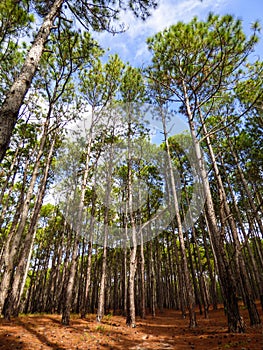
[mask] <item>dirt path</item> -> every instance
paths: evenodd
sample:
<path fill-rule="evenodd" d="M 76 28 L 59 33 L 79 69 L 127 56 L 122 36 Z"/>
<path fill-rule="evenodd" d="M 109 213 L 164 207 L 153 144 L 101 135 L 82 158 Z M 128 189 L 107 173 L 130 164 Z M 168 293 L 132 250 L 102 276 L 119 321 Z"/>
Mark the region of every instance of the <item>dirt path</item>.
<path fill-rule="evenodd" d="M 206 350 L 222 350 L 226 349 L 249 350 L 263 350 L 263 326 L 253 328 L 249 326 L 247 311 L 242 308 L 241 312 L 247 325 L 247 334 L 227 334 L 226 320 L 222 306 L 218 311 L 210 311 L 208 320 L 198 314 L 198 327 L 192 331 L 188 327 L 188 319 L 182 319 L 180 312 L 167 310 L 163 314 L 158 313 L 156 317 L 149 316 L 144 320 L 137 318 L 137 327 L 133 329 L 126 327 L 124 317 L 107 315 L 101 324 L 96 323 L 94 315 L 89 315 L 84 321 L 73 315 L 70 327 L 61 326 L 59 315 L 52 315 L 22 316 L 8 322 L 0 318 L 0 350 L 12 350 L 19 349 L 27 350 L 52 349 L 56 350 L 99 349 L 117 349 L 121 350 L 130 349 L 138 350 L 149 349 Z M 263 322 L 263 315 L 261 311 L 261 317 Z"/>

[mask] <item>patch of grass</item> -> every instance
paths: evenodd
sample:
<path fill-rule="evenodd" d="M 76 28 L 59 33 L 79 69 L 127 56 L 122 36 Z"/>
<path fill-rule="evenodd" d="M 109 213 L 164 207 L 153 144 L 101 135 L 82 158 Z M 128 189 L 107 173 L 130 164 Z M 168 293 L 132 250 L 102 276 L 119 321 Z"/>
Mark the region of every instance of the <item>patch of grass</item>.
<path fill-rule="evenodd" d="M 95 331 L 103 333 L 106 331 L 105 327 L 102 325 L 98 325 L 97 327 L 96 325 Z"/>
<path fill-rule="evenodd" d="M 110 322 L 111 319 L 113 315 L 110 311 L 110 313 L 104 316 L 105 321 Z"/>

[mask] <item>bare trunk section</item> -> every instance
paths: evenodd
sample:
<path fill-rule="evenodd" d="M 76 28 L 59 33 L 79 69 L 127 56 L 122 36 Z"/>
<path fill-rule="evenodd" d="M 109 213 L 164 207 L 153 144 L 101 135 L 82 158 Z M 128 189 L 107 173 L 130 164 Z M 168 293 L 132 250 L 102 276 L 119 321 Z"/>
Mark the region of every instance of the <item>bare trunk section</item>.
<path fill-rule="evenodd" d="M 199 111 L 199 115 L 202 126 L 203 132 L 205 137 L 214 170 L 215 176 L 220 194 L 220 198 L 223 209 L 223 219 L 222 225 L 224 228 L 225 221 L 228 221 L 231 231 L 234 243 L 235 254 L 236 272 L 238 276 L 240 283 L 244 290 L 245 298 L 244 303 L 247 305 L 249 313 L 251 325 L 255 325 L 261 323 L 260 317 L 255 304 L 253 297 L 245 264 L 244 258 L 242 254 L 242 248 L 238 236 L 237 228 L 234 219 L 233 214 L 230 209 L 222 179 L 217 164 L 216 159 L 209 135 L 200 110 Z"/>
<path fill-rule="evenodd" d="M 142 319 L 146 318 L 145 291 L 145 265 L 144 246 L 143 233 L 141 228 L 142 224 L 141 215 L 141 211 L 140 213 L 139 223 L 140 225 L 140 274 L 140 295 L 141 299 L 140 306 L 140 314 Z M 139 182 L 139 191 L 138 195 L 139 201 L 139 207 L 141 207 L 142 199 L 140 187 L 141 188 L 140 180 Z"/>
<path fill-rule="evenodd" d="M 259 214 L 259 208 L 256 207 L 255 202 L 249 189 L 249 187 L 246 179 L 240 165 L 237 153 L 236 152 L 229 139 L 228 137 L 228 143 L 230 147 L 231 151 L 232 156 L 233 155 L 236 165 L 238 174 L 239 174 L 241 181 L 242 184 L 248 199 L 250 205 L 253 211 L 253 214 L 256 220 L 261 233 L 263 236 L 263 224 Z"/>
<path fill-rule="evenodd" d="M 245 332 L 244 324 L 239 312 L 238 301 L 236 293 L 236 284 L 231 271 L 229 263 L 226 256 L 226 253 L 224 249 L 224 232 L 221 233 L 217 225 L 217 221 L 211 192 L 209 182 L 201 149 L 199 140 L 197 139 L 194 121 L 184 80 L 182 81 L 184 94 L 184 101 L 186 109 L 190 131 L 194 145 L 199 168 L 199 172 L 203 183 L 203 187 L 206 199 L 206 210 L 209 228 L 211 232 L 211 242 L 214 247 L 214 250 L 216 255 L 220 282 L 228 320 L 228 326 L 229 332 Z"/>
<path fill-rule="evenodd" d="M 46 187 L 50 167 L 53 155 L 56 138 L 54 135 L 53 138 L 50 149 L 48 154 L 44 171 L 44 175 L 39 187 L 37 198 L 34 207 L 33 214 L 31 218 L 30 226 L 24 240 L 23 249 L 21 255 L 20 255 L 18 264 L 14 274 L 12 283 L 7 302 L 7 305 L 5 309 L 4 316 L 9 319 L 13 315 L 18 316 L 20 302 L 27 276 L 31 258 L 36 231 L 36 225 L 40 210 L 42 205 Z"/>
<path fill-rule="evenodd" d="M 96 316 L 97 322 L 101 322 L 104 315 L 105 305 L 106 280 L 107 258 L 108 240 L 110 216 L 111 189 L 112 183 L 112 174 L 113 168 L 112 170 L 113 152 L 113 146 L 111 143 L 110 147 L 108 165 L 106 180 L 106 187 L 104 203 L 104 242 L 103 246 L 102 267 L 102 271 L 100 283 L 99 301 L 98 305 L 97 318 Z"/>
<path fill-rule="evenodd" d="M 21 207 L 19 224 L 16 230 L 15 226 L 13 230 L 8 234 L 13 239 L 8 239 L 6 245 L 4 254 L 5 258 L 4 275 L 1 281 L 0 290 L 0 313 L 2 313 L 5 300 L 7 296 L 14 267 L 18 258 L 19 248 L 20 241 L 25 227 L 28 215 L 30 209 L 31 199 L 37 179 L 40 166 L 41 159 L 43 155 L 44 148 L 46 141 L 48 128 L 50 120 L 51 119 L 47 118 L 42 135 L 32 175 L 29 186 L 27 190 L 26 196 L 23 203 Z"/>
<path fill-rule="evenodd" d="M 150 297 L 150 308 L 152 316 L 155 317 L 156 315 L 156 278 L 154 262 L 153 257 L 153 246 L 152 239 L 149 243 L 149 262 L 150 284 L 150 288 L 151 292 Z"/>
<path fill-rule="evenodd" d="M 24 98 L 31 85 L 33 79 L 43 53 L 45 44 L 52 29 L 55 18 L 57 17 L 64 0 L 56 0 L 53 4 L 48 14 L 45 18 L 40 28 L 28 53 L 19 75 L 15 82 L 14 82 L 3 103 L 0 110 L 0 162 L 2 161 L 8 148 L 13 130 L 17 121 L 20 108 L 23 103 Z"/>
<path fill-rule="evenodd" d="M 263 278 L 262 274 L 259 273 L 259 269 L 256 263 L 254 255 L 252 252 L 249 240 L 250 236 L 250 234 L 246 232 L 241 215 L 239 208 L 236 201 L 235 195 L 231 187 L 230 181 L 229 180 L 227 176 L 226 175 L 226 179 L 229 189 L 232 200 L 233 205 L 235 210 L 235 214 L 237 218 L 238 222 L 238 224 L 242 233 L 244 241 L 243 246 L 247 248 L 250 264 L 249 265 L 250 269 L 249 274 L 253 276 L 254 288 L 254 294 L 257 295 L 256 291 L 258 290 L 259 295 L 263 295 Z M 223 161 L 221 158 L 221 162 L 223 165 Z M 262 304 L 262 310 L 263 308 L 263 302 Z"/>
<path fill-rule="evenodd" d="M 22 140 L 18 145 L 16 149 L 15 153 L 13 156 L 12 162 L 10 166 L 6 175 L 6 179 L 4 183 L 0 186 L 2 187 L 0 193 L 0 202 L 2 206 L 1 210 L 0 223 L 0 228 L 1 228 L 4 221 L 5 215 L 8 208 L 8 199 L 9 199 L 12 192 L 15 181 L 16 175 L 18 170 L 19 158 L 19 153 L 22 147 L 23 143 Z M 2 255 L 3 254 L 0 254 L 0 260 Z M 3 201 L 4 197 L 5 195 L 5 200 Z"/>
<path fill-rule="evenodd" d="M 66 288 L 65 293 L 65 298 L 63 302 L 62 315 L 62 319 L 61 321 L 63 325 L 69 325 L 70 319 L 70 314 L 72 299 L 75 278 L 77 266 L 78 251 L 78 247 L 80 239 L 83 223 L 83 216 L 85 196 L 86 189 L 90 166 L 89 164 L 90 160 L 91 147 L 93 131 L 94 121 L 94 110 L 92 110 L 92 123 L 89 132 L 87 143 L 85 166 L 81 186 L 80 200 L 79 201 L 76 226 L 75 233 L 75 238 L 73 246 L 72 259 L 70 268 L 69 277 Z"/>
<path fill-rule="evenodd" d="M 146 309 L 145 302 L 145 265 L 144 250 L 143 239 L 142 230 L 140 239 L 141 241 L 140 250 L 140 254 L 141 278 L 141 318 L 144 319 L 145 319 L 146 315 L 145 307 Z"/>
<path fill-rule="evenodd" d="M 86 276 L 84 292 L 80 313 L 81 311 L 81 318 L 85 318 L 87 311 L 90 287 L 91 278 L 92 258 L 93 235 L 94 225 L 95 225 L 96 197 L 95 189 L 96 185 L 96 179 L 93 187 L 92 202 L 91 216 L 89 230 L 88 254 L 86 273 Z"/>
<path fill-rule="evenodd" d="M 128 110 L 128 172 L 127 187 L 127 191 L 128 213 L 132 235 L 132 239 L 130 253 L 130 259 L 129 282 L 129 291 L 128 295 L 129 299 L 128 306 L 129 304 L 127 315 L 126 324 L 134 328 L 136 327 L 136 322 L 135 299 L 135 276 L 137 265 L 137 237 L 136 226 L 133 208 L 133 193 L 132 162 L 131 145 L 132 125 L 130 120 L 131 118 L 131 112 L 132 111 Z"/>
<path fill-rule="evenodd" d="M 72 300 L 73 291 L 78 260 L 78 255 L 79 235 L 76 231 L 75 234 L 73 245 L 73 249 L 71 258 L 71 262 L 69 270 L 68 275 L 69 276 L 65 275 L 66 286 L 65 286 L 63 302 L 62 311 L 62 316 L 61 323 L 64 325 L 69 325 L 70 321 L 70 315 Z"/>
<path fill-rule="evenodd" d="M 181 257 L 182 261 L 182 271 L 184 279 L 186 295 L 187 306 L 189 313 L 189 327 L 193 328 L 197 326 L 196 320 L 195 307 L 195 302 L 194 293 L 191 281 L 186 252 L 183 230 L 182 221 L 181 219 L 178 198 L 176 191 L 176 186 L 171 157 L 169 144 L 168 139 L 168 134 L 166 128 L 166 122 L 165 117 L 163 111 L 161 111 L 162 119 L 162 123 L 166 148 L 168 167 L 168 173 L 169 179 L 171 183 L 170 185 L 172 193 L 172 204 L 174 208 L 175 216 L 177 224 L 178 235 L 180 244 Z"/>
<path fill-rule="evenodd" d="M 124 250 L 123 257 L 123 296 L 123 316 L 127 317 L 128 313 L 128 288 L 127 269 L 127 245 L 125 240 L 125 245 L 123 249 Z M 127 223 L 125 223 L 125 231 L 127 231 Z"/>

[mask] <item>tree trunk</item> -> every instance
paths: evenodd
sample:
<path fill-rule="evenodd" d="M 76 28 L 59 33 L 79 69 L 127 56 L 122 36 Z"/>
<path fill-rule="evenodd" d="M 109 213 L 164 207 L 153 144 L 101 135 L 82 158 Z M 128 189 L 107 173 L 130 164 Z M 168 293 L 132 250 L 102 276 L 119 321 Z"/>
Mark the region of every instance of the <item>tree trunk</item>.
<path fill-rule="evenodd" d="M 125 241 L 125 245 L 123 248 L 124 252 L 123 253 L 123 268 L 122 279 L 123 297 L 123 316 L 127 317 L 128 313 L 128 292 L 127 267 L 127 248 L 126 243 Z M 125 223 L 125 230 L 127 230 L 127 223 Z"/>
<path fill-rule="evenodd" d="M 245 177 L 242 169 L 241 168 L 237 154 L 232 145 L 228 137 L 228 142 L 231 150 L 231 154 L 233 155 L 236 165 L 237 169 L 237 173 L 239 174 L 241 182 L 245 191 L 247 197 L 250 205 L 253 211 L 253 214 L 256 220 L 262 236 L 263 234 L 263 224 L 258 212 L 259 211 L 255 204 L 255 201 L 254 201 Z"/>
<path fill-rule="evenodd" d="M 95 112 L 93 107 L 92 109 L 92 118 L 88 136 L 86 152 L 85 165 L 81 186 L 80 198 L 78 207 L 77 220 L 75 231 L 76 236 L 73 251 L 72 262 L 70 270 L 69 282 L 66 288 L 66 291 L 62 316 L 62 324 L 68 325 L 70 320 L 70 311 L 72 300 L 72 296 L 77 265 L 77 261 L 76 261 L 78 253 L 78 246 L 82 229 L 83 224 L 84 206 L 85 196 L 87 183 L 90 167 L 90 159 L 92 140 L 93 134 L 93 130 L 95 118 Z"/>
<path fill-rule="evenodd" d="M 106 283 L 106 279 L 107 259 L 108 232 L 109 214 L 109 208 L 107 204 L 104 220 L 104 242 L 102 260 L 102 270 L 100 282 L 100 287 L 98 305 L 97 316 L 96 318 L 97 322 L 101 322 L 103 318 L 105 311 L 105 303 Z M 109 194 L 106 195 L 109 196 Z"/>
<path fill-rule="evenodd" d="M 137 237 L 136 226 L 133 207 L 133 189 L 132 162 L 131 145 L 132 139 L 131 141 L 132 129 L 131 116 L 131 112 L 132 111 L 128 110 L 128 155 L 128 165 L 127 192 L 128 214 L 130 220 L 130 224 L 132 236 L 132 240 L 130 243 L 131 246 L 130 251 L 130 259 L 129 282 L 129 306 L 126 320 L 126 324 L 134 329 L 136 326 L 136 322 L 135 299 L 135 276 L 137 265 Z"/>
<path fill-rule="evenodd" d="M 113 145 L 111 143 L 109 151 L 109 159 L 107 159 L 107 164 L 108 168 L 106 170 L 106 184 L 104 203 L 104 226 L 103 230 L 104 238 L 103 250 L 102 263 L 102 272 L 100 282 L 100 288 L 98 308 L 97 315 L 97 322 L 101 322 L 104 315 L 105 305 L 106 280 L 107 259 L 108 239 L 110 220 L 110 210 L 111 196 L 112 178 L 113 166 L 112 168 L 113 158 Z M 115 135 L 111 135 L 112 137 Z"/>
<path fill-rule="evenodd" d="M 257 289 L 259 291 L 259 295 L 263 295 L 263 276 L 259 272 L 260 267 L 257 266 L 254 255 L 251 249 L 250 243 L 249 241 L 250 235 L 249 231 L 247 234 L 246 232 L 239 208 L 236 201 L 235 195 L 232 188 L 226 172 L 226 170 L 223 166 L 225 172 L 225 176 L 228 186 L 229 190 L 232 200 L 232 204 L 235 210 L 235 213 L 237 221 L 243 236 L 244 241 L 243 246 L 247 248 L 249 260 L 248 268 L 250 268 L 250 270 L 249 274 L 254 276 L 253 280 L 254 284 L 254 293 Z M 222 166 L 224 163 L 222 157 L 221 160 Z M 262 307 L 263 309 L 263 305 L 262 303 Z M 262 267 L 263 269 L 263 264 Z"/>
<path fill-rule="evenodd" d="M 47 157 L 44 171 L 44 175 L 39 187 L 38 193 L 33 212 L 31 219 L 30 226 L 24 240 L 22 252 L 19 258 L 19 261 L 13 277 L 13 279 L 7 302 L 7 307 L 5 307 L 5 311 L 4 316 L 9 319 L 13 315 L 17 316 L 19 311 L 19 306 L 21 297 L 24 287 L 28 271 L 31 258 L 34 240 L 36 232 L 36 225 L 40 210 L 42 205 L 48 178 L 49 171 L 53 155 L 56 138 L 54 135 L 52 141 Z"/>
<path fill-rule="evenodd" d="M 19 152 L 21 151 L 22 145 L 22 141 L 18 144 L 10 166 L 6 175 L 6 179 L 4 182 L 1 186 L 0 198 L 0 202 L 2 206 L 1 210 L 0 223 L 0 228 L 1 228 L 5 218 L 5 215 L 9 205 L 9 199 L 11 194 L 13 190 L 14 185 L 17 173 L 19 169 Z M 0 243 L 4 246 L 4 241 Z M 0 254 L 0 260 L 2 255 L 3 254 Z M 5 195 L 5 200 L 3 201 L 4 197 Z"/>
<path fill-rule="evenodd" d="M 73 246 L 73 250 L 71 259 L 71 263 L 68 278 L 66 275 L 65 278 L 66 278 L 65 283 L 66 283 L 63 297 L 62 316 L 61 323 L 64 325 L 69 325 L 70 321 L 70 313 L 72 304 L 72 300 L 74 285 L 76 273 L 76 271 L 78 263 L 78 254 L 79 236 L 76 232 L 75 234 Z"/>
<path fill-rule="evenodd" d="M 191 281 L 186 252 L 185 242 L 184 239 L 182 221 L 181 219 L 178 198 L 176 191 L 176 186 L 174 174 L 172 166 L 172 163 L 170 151 L 170 146 L 168 140 L 168 134 L 166 128 L 166 123 L 165 116 L 162 110 L 161 111 L 162 119 L 162 123 L 166 148 L 167 158 L 168 174 L 170 182 L 170 186 L 172 194 L 171 202 L 175 213 L 178 235 L 180 243 L 180 247 L 182 262 L 182 271 L 184 279 L 187 301 L 187 305 L 189 313 L 189 327 L 192 328 L 197 327 L 195 310 L 195 304 L 194 293 Z"/>
<path fill-rule="evenodd" d="M 141 229 L 140 230 L 140 266 L 141 282 L 141 286 L 140 284 L 141 290 L 141 304 L 140 302 L 141 318 L 144 319 L 145 319 L 145 265 L 144 248 L 143 233 Z M 140 185 L 139 188 L 139 206 L 141 206 L 141 196 Z M 141 217 L 140 219 L 140 227 L 141 225 Z"/>
<path fill-rule="evenodd" d="M 81 318 L 85 318 L 87 311 L 88 302 L 90 289 L 91 276 L 92 264 L 92 255 L 93 237 L 93 233 L 95 224 L 96 204 L 96 190 L 95 192 L 97 180 L 96 175 L 95 176 L 94 183 L 92 187 L 91 209 L 91 213 L 89 227 L 89 231 L 88 252 L 87 264 L 86 273 L 86 277 L 85 282 L 84 293 L 80 309 L 81 317 Z M 90 142 L 89 151 L 90 152 L 91 150 L 91 144 Z M 95 173 L 96 171 L 96 166 L 95 168 Z M 96 161 L 96 165 L 97 167 L 97 163 Z"/>
<path fill-rule="evenodd" d="M 199 111 L 199 115 L 209 152 L 211 158 L 215 176 L 220 194 L 220 198 L 223 209 L 222 226 L 223 228 L 226 220 L 230 223 L 229 224 L 234 242 L 235 255 L 236 271 L 240 282 L 244 290 L 245 298 L 244 302 L 245 302 L 248 308 L 251 324 L 251 325 L 260 324 L 261 322 L 257 309 L 252 296 L 252 292 L 250 287 L 247 273 L 243 256 L 241 250 L 242 248 L 238 237 L 237 228 L 234 219 L 233 215 L 228 204 L 225 190 L 216 160 L 213 148 L 200 109 Z"/>
<path fill-rule="evenodd" d="M 20 218 L 19 223 L 17 229 L 14 228 L 14 231 L 9 233 L 9 236 L 12 237 L 12 242 L 8 238 L 5 250 L 5 261 L 7 262 L 6 267 L 4 272 L 4 276 L 1 282 L 0 289 L 0 314 L 2 310 L 8 292 L 11 278 L 15 264 L 15 259 L 18 259 L 19 248 L 19 244 L 26 224 L 28 214 L 30 209 L 31 201 L 37 179 L 40 166 L 40 162 L 43 155 L 44 148 L 46 141 L 48 128 L 50 119 L 49 119 L 50 115 L 45 122 L 43 131 L 36 159 L 34 166 L 32 175 L 29 186 L 27 190 L 26 196 L 22 204 L 20 214 Z"/>
<path fill-rule="evenodd" d="M 64 0 L 55 0 L 49 12 L 45 18 L 26 57 L 20 73 L 10 89 L 0 109 L 0 163 L 1 163 L 8 148 L 12 133 L 18 118 L 20 107 L 22 106 L 24 98 L 31 85 L 32 80 L 38 67 L 41 57 L 43 53 L 45 44 L 51 32 L 55 18 L 57 17 Z"/>
<path fill-rule="evenodd" d="M 153 258 L 153 243 L 151 240 L 149 243 L 149 269 L 150 277 L 149 275 L 150 293 L 150 308 L 152 316 L 155 317 L 156 315 L 156 279 L 155 268 Z"/>
<path fill-rule="evenodd" d="M 163 312 L 164 302 L 164 289 L 162 277 L 162 264 L 163 264 L 159 240 L 157 238 L 156 240 L 156 256 L 155 263 L 156 261 L 157 280 L 157 304 L 159 309 L 161 313 Z M 171 270 L 169 273 L 171 274 Z"/>
<path fill-rule="evenodd" d="M 95 214 L 95 203 L 93 203 L 92 206 L 92 213 L 94 210 L 94 215 L 91 216 L 90 227 L 90 235 L 88 245 L 88 256 L 87 260 L 86 277 L 85 283 L 84 294 L 82 303 L 81 308 L 81 318 L 85 318 L 87 312 L 87 308 L 89 296 L 90 288 L 91 277 L 92 259 L 92 252 L 93 238 L 93 234 L 95 218 L 94 216 Z"/>
<path fill-rule="evenodd" d="M 193 142 L 199 169 L 199 173 L 201 177 L 206 200 L 206 210 L 208 222 L 211 233 L 211 243 L 213 244 L 215 253 L 217 258 L 218 267 L 220 283 L 225 304 L 228 321 L 228 326 L 229 332 L 245 332 L 244 324 L 239 312 L 238 301 L 236 293 L 236 285 L 229 266 L 224 248 L 224 239 L 223 241 L 224 232 L 220 233 L 217 223 L 216 217 L 214 209 L 213 201 L 207 174 L 205 167 L 204 159 L 201 150 L 200 143 L 196 136 L 195 126 L 186 87 L 184 81 L 182 81 L 185 101 L 184 101 L 187 113 L 188 121 Z"/>

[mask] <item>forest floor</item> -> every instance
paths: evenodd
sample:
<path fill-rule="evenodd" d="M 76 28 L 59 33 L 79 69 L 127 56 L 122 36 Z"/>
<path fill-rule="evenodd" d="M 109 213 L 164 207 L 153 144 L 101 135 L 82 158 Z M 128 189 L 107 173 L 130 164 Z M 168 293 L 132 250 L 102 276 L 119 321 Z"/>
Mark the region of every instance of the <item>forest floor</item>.
<path fill-rule="evenodd" d="M 247 327 L 245 334 L 235 334 L 227 332 L 226 318 L 222 306 L 218 310 L 209 312 L 209 318 L 205 319 L 203 315 L 197 314 L 198 328 L 188 329 L 188 319 L 183 319 L 179 311 L 166 310 L 162 313 L 157 313 L 156 318 L 149 315 L 145 319 L 137 318 L 137 328 L 128 328 L 125 323 L 125 318 L 121 316 L 106 315 L 100 325 L 95 321 L 96 315 L 88 315 L 84 321 L 76 315 L 72 315 L 70 326 L 61 326 L 59 315 L 29 315 L 13 318 L 10 322 L 0 318 L 0 350 L 13 350 L 17 349 L 26 350 L 41 350 L 51 349 L 55 350 L 100 349 L 112 349 L 121 350 L 132 349 L 136 350 L 151 349 L 202 350 L 221 350 L 225 349 L 248 350 L 263 350 L 263 325 L 256 327 L 250 327 L 247 310 L 241 306 L 241 312 Z M 263 322 L 263 313 L 259 305 L 258 307 Z"/>

